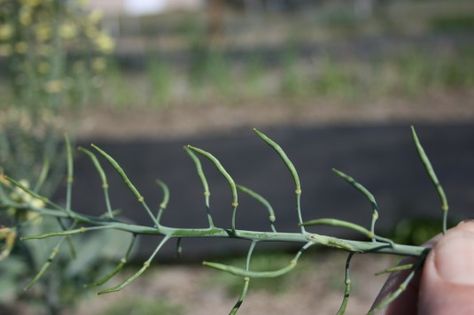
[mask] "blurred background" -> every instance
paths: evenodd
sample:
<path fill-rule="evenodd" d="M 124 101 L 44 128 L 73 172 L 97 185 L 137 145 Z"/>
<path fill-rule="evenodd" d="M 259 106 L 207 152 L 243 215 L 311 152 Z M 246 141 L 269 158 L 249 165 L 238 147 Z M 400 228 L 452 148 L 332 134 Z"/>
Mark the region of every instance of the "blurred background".
<path fill-rule="evenodd" d="M 98 144 L 118 160 L 150 204 L 159 205 L 161 194 L 153 182 L 159 177 L 171 186 L 170 208 L 163 218 L 164 224 L 183 227 L 205 226 L 201 185 L 191 162 L 181 149 L 188 142 L 214 153 L 237 181 L 268 197 L 277 212 L 276 227 L 283 232 L 297 230 L 291 178 L 277 156 L 252 134 L 251 127 L 258 127 L 282 145 L 300 172 L 303 186 L 303 216 L 307 219 L 331 216 L 368 226 L 372 212 L 366 200 L 330 171 L 333 166 L 350 174 L 375 194 L 381 206 L 378 233 L 404 243 L 421 244 L 441 230 L 439 202 L 418 158 L 408 127 L 414 123 L 451 202 L 451 224 L 471 216 L 474 203 L 474 122 L 474 3 L 469 0 L 311 0 L 0 0 L 0 170 L 60 202 L 65 200 L 63 133 L 67 132 L 77 145 Z M 16 244 L 9 258 L 0 262 L 0 314 L 224 314 L 230 310 L 240 290 L 241 280 L 199 267 L 201 259 L 241 263 L 248 244 L 242 241 L 185 240 L 181 259 L 176 258 L 174 244 L 163 248 L 153 269 L 121 293 L 96 297 L 93 290 L 82 288 L 91 278 L 109 271 L 121 256 L 126 236 L 99 232 L 93 236 L 75 239 L 80 259 L 70 265 L 66 248 L 40 282 L 26 293 L 22 289 L 49 256 L 54 243 Z M 335 314 L 342 299 L 344 254 L 317 248 L 304 257 L 296 272 L 274 280 L 253 282 L 241 314 L 290 314 Z M 348 314 L 365 314 L 385 278 L 373 274 L 395 263 L 397 258 L 365 256 L 354 258 L 354 295 L 348 307 Z M 76 153 L 73 207 L 79 212 L 99 214 L 104 207 L 99 178 L 87 157 Z M 223 178 L 210 164 L 204 165 L 212 190 L 212 210 L 217 225 L 230 227 L 230 194 Z M 139 223 L 148 224 L 147 217 L 109 167 L 112 203 L 124 215 Z M 274 244 L 260 247 L 254 261 L 255 269 L 277 269 L 290 260 L 295 248 L 290 244 Z M 246 229 L 268 229 L 266 213 L 243 196 L 237 225 Z M 131 274 L 145 260 L 156 245 L 156 239 L 143 237 L 126 274 Z M 0 215 L 0 227 L 34 222 L 32 215 L 20 215 L 17 209 L 8 209 Z M 317 232 L 352 238 L 360 237 L 341 229 L 315 228 Z M 48 220 L 25 227 L 29 232 L 51 229 Z M 26 197 L 12 191 L 17 200 Z"/>

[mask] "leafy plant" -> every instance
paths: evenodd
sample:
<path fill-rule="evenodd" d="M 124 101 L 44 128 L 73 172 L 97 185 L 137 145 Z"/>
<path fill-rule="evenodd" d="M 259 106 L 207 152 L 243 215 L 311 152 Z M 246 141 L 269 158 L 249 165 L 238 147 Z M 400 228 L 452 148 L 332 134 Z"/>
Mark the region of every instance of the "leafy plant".
<path fill-rule="evenodd" d="M 102 57 L 114 50 L 114 42 L 101 28 L 102 15 L 99 11 L 88 12 L 79 1 L 39 0 L 28 1 L 4 0 L 0 3 L 0 57 L 6 58 L 7 69 L 12 89 L 19 106 L 30 106 L 33 110 L 40 103 L 56 108 L 65 103 L 74 104 L 88 100 L 87 96 L 99 81 L 99 77 L 106 66 L 106 60 Z"/>
<path fill-rule="evenodd" d="M 19 190 L 29 196 L 28 200 L 14 200 L 6 194 L 2 194 L 0 210 L 13 209 L 20 211 L 33 212 L 41 216 L 54 218 L 60 223 L 60 228 L 43 233 L 26 235 L 19 233 L 20 240 L 26 241 L 58 239 L 48 259 L 30 283 L 29 288 L 44 275 L 55 259 L 58 250 L 72 237 L 80 234 L 114 230 L 130 234 L 131 238 L 115 268 L 89 285 L 100 286 L 106 283 L 123 269 L 129 259 L 137 237 L 141 235 L 154 235 L 162 237 L 151 255 L 136 272 L 117 285 L 100 290 L 97 294 L 106 294 L 122 290 L 146 271 L 163 246 L 175 238 L 177 246 L 177 252 L 181 251 L 181 238 L 235 238 L 247 240 L 249 244 L 247 256 L 243 267 L 215 262 L 204 261 L 203 265 L 241 278 L 242 286 L 239 297 L 229 314 L 237 313 L 246 296 L 250 281 L 260 278 L 266 279 L 285 275 L 296 267 L 301 256 L 305 251 L 314 246 L 320 246 L 338 249 L 348 252 L 345 270 L 344 295 L 338 314 L 344 314 L 351 293 L 350 264 L 354 255 L 367 253 L 390 254 L 416 257 L 416 262 L 402 267 L 410 271 L 398 289 L 387 296 L 377 305 L 370 310 L 368 314 L 373 314 L 388 305 L 400 295 L 422 265 L 429 249 L 419 246 L 399 244 L 378 234 L 375 229 L 380 210 L 375 198 L 368 189 L 351 177 L 338 170 L 334 170 L 336 174 L 362 194 L 368 201 L 371 207 L 371 223 L 366 227 L 334 218 L 322 218 L 304 221 L 301 206 L 302 189 L 299 175 L 294 165 L 280 145 L 263 133 L 255 129 L 256 135 L 275 151 L 292 176 L 294 187 L 295 209 L 298 220 L 297 232 L 282 232 L 277 230 L 274 224 L 278 218 L 270 203 L 262 196 L 247 187 L 239 185 L 215 156 L 205 150 L 189 145 L 184 148 L 194 163 L 203 188 L 205 208 L 209 226 L 202 228 L 185 228 L 165 226 L 161 222 L 161 218 L 168 205 L 170 194 L 167 185 L 161 181 L 157 181 L 163 197 L 158 209 L 152 209 L 117 161 L 105 151 L 93 144 L 91 150 L 84 148 L 79 149 L 90 158 L 101 179 L 106 206 L 103 215 L 93 216 L 82 214 L 71 208 L 71 194 L 73 183 L 73 152 L 67 142 L 67 189 L 65 206 L 59 205 L 39 194 L 25 185 L 5 175 L 1 177 L 2 187 L 7 190 Z M 149 217 L 151 225 L 139 225 L 117 217 L 109 200 L 107 176 L 98 157 L 103 159 L 112 166 Z M 202 167 L 203 158 L 211 163 L 225 179 L 228 184 L 232 197 L 230 208 L 232 219 L 229 227 L 220 227 L 215 225 L 212 215 L 211 200 L 211 191 Z M 273 269 L 256 269 L 253 265 L 254 251 L 259 243 L 281 241 L 299 244 L 300 248 L 286 265 Z M 264 231 L 246 230 L 239 229 L 236 215 L 239 208 L 239 194 L 246 194 L 254 198 L 268 215 L 268 229 Z M 447 229 L 448 203 L 444 192 L 413 127 L 412 134 L 422 163 L 435 187 L 441 201 L 443 234 Z M 315 225 L 330 225 L 352 230 L 367 238 L 366 241 L 351 240 L 310 232 L 307 227 Z M 388 268 L 385 272 L 393 272 L 402 268 L 398 266 L 394 268 Z"/>

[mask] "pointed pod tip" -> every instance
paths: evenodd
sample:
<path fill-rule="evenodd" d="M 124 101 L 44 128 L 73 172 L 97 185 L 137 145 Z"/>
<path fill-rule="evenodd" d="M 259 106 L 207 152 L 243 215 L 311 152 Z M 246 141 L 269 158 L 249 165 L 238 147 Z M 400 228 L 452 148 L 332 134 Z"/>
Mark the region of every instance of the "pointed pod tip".
<path fill-rule="evenodd" d="M 102 295 L 110 293 L 117 291 L 119 291 L 113 288 L 112 289 L 108 289 L 97 292 L 97 295 Z"/>
<path fill-rule="evenodd" d="M 342 177 L 346 177 L 347 175 L 343 172 L 338 169 L 334 168 L 332 168 L 332 171 L 337 175 Z"/>
<path fill-rule="evenodd" d="M 253 130 L 257 135 L 261 137 L 266 135 L 263 133 L 263 132 L 256 128 L 253 128 Z"/>

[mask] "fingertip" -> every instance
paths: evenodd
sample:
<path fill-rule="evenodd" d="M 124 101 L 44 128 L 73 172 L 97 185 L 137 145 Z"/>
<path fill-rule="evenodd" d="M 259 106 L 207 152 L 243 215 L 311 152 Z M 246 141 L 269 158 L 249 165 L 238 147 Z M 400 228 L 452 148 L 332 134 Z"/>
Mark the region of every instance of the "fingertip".
<path fill-rule="evenodd" d="M 462 223 L 450 230 L 434 245 L 427 258 L 424 267 L 421 282 L 419 301 L 419 306 L 420 314 L 474 314 L 474 302 L 472 297 L 474 296 L 474 265 L 474 220 Z"/>

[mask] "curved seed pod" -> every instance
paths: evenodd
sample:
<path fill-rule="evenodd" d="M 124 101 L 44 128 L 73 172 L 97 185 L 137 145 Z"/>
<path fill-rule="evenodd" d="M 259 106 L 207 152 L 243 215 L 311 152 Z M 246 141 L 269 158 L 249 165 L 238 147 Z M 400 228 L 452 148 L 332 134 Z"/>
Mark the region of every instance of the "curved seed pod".
<path fill-rule="evenodd" d="M 443 215 L 443 225 L 442 223 L 443 234 L 447 231 L 447 217 L 449 209 L 449 206 L 447 198 L 443 188 L 439 181 L 430 161 L 417 135 L 415 128 L 411 126 L 412 135 L 415 143 L 418 154 L 422 163 L 436 190 L 440 200 L 441 204 L 441 208 Z"/>
<path fill-rule="evenodd" d="M 236 227 L 236 215 L 238 204 L 238 197 L 237 188 L 235 182 L 231 176 L 227 171 L 222 165 L 220 161 L 214 156 L 210 153 L 206 151 L 199 148 L 188 145 L 187 148 L 205 157 L 211 161 L 218 170 L 224 177 L 228 183 L 230 187 L 232 195 L 232 205 L 233 209 L 232 216 L 232 230 L 235 231 Z"/>
<path fill-rule="evenodd" d="M 148 269 L 152 261 L 162 247 L 170 238 L 169 236 L 165 236 L 158 245 L 152 254 L 147 261 L 145 261 L 142 267 L 134 274 L 128 278 L 120 284 L 114 287 L 107 289 L 98 292 L 99 295 L 104 294 L 120 291 L 121 290 L 129 284 L 135 280 Z"/>
<path fill-rule="evenodd" d="M 297 202 L 296 209 L 297 207 L 298 222 L 301 228 L 302 232 L 305 232 L 304 226 L 302 224 L 303 222 L 301 210 L 301 192 L 302 194 L 300 178 L 297 171 L 294 165 L 287 155 L 281 147 L 281 146 L 262 132 L 255 128 L 254 127 L 254 132 L 275 151 L 280 157 L 290 172 L 294 181 L 295 186 L 296 204 Z"/>
<path fill-rule="evenodd" d="M 72 259 L 75 259 L 77 256 L 75 247 L 70 237 L 68 235 L 66 238 Z M 62 221 L 60 218 L 57 218 L 57 222 L 63 231 L 67 230 L 68 228 Z M 74 221 L 74 227 L 77 223 L 77 221 Z"/>
<path fill-rule="evenodd" d="M 65 239 L 67 238 L 65 236 L 61 238 L 61 239 L 53 248 L 49 256 L 46 261 L 41 267 L 40 269 L 30 282 L 25 286 L 24 291 L 29 290 L 32 286 L 38 282 L 40 278 L 44 275 L 51 265 L 55 258 L 59 252 L 60 248 Z M 71 227 L 71 228 L 75 228 L 76 223 L 74 222 Z"/>
<path fill-rule="evenodd" d="M 399 265 L 392 267 L 386 269 L 375 273 L 376 276 L 388 273 L 391 273 L 406 270 L 412 269 L 414 265 L 412 264 L 401 264 L 403 265 Z"/>
<path fill-rule="evenodd" d="M 352 287 L 352 285 L 350 277 L 350 263 L 354 253 L 352 252 L 348 254 L 348 255 L 345 266 L 345 270 L 344 285 L 345 283 L 344 295 L 343 300 L 337 313 L 337 315 L 341 315 L 345 314 Z"/>
<path fill-rule="evenodd" d="M 214 227 L 214 223 L 210 212 L 210 195 L 211 195 L 207 179 L 203 170 L 201 161 L 200 160 L 192 150 L 186 146 L 184 146 L 184 150 L 193 161 L 198 175 L 202 184 L 204 191 L 204 197 L 206 209 L 206 213 L 208 218 L 209 227 L 213 228 Z"/>
<path fill-rule="evenodd" d="M 291 260 L 289 264 L 283 268 L 271 271 L 252 271 L 224 264 L 204 261 L 203 265 L 208 267 L 226 272 L 237 276 L 255 278 L 271 278 L 280 276 L 285 274 L 291 271 L 296 266 L 297 262 L 296 260 Z"/>
<path fill-rule="evenodd" d="M 163 198 L 159 206 L 159 209 L 156 218 L 159 224 L 160 223 L 162 215 L 164 211 L 167 207 L 169 200 L 170 196 L 170 192 L 168 186 L 162 181 L 158 179 L 157 178 L 156 182 L 161 189 L 163 193 Z"/>
<path fill-rule="evenodd" d="M 176 247 L 176 254 L 177 258 L 181 258 L 183 250 L 182 243 L 182 238 L 180 237 L 177 238 Z"/>
<path fill-rule="evenodd" d="M 424 253 L 419 257 L 417 262 L 413 265 L 412 270 L 405 279 L 399 286 L 396 290 L 392 292 L 384 298 L 368 312 L 368 315 L 372 315 L 376 314 L 387 306 L 402 294 L 406 289 L 413 278 L 417 270 L 422 267 L 428 251 L 427 248 Z"/>
<path fill-rule="evenodd" d="M 119 262 L 114 269 L 113 269 L 107 274 L 93 283 L 88 285 L 85 285 L 85 287 L 90 287 L 103 285 L 120 272 L 128 261 L 129 257 L 131 253 L 137 237 L 135 233 L 132 237 L 131 241 L 127 250 L 125 254 L 120 260 Z"/>
<path fill-rule="evenodd" d="M 65 133 L 64 139 L 65 138 L 66 151 L 67 159 L 67 175 L 66 180 L 67 184 L 66 197 L 66 209 L 65 207 L 66 212 L 71 213 L 72 190 L 72 186 L 74 179 L 74 175 L 73 154 L 72 149 L 69 138 Z"/>
<path fill-rule="evenodd" d="M 131 181 L 123 169 L 115 159 L 114 159 L 107 153 L 97 146 L 93 144 L 91 146 L 108 161 L 115 170 L 120 176 L 125 184 L 131 191 L 135 196 L 137 200 L 145 209 L 147 213 L 158 228 L 159 224 L 152 212 L 145 201 L 143 196 L 139 192 L 138 190 Z"/>
<path fill-rule="evenodd" d="M 102 166 L 97 158 L 94 153 L 91 152 L 91 151 L 81 147 L 79 147 L 79 151 L 80 151 L 86 154 L 91 160 L 93 164 L 101 179 L 103 192 L 104 193 L 104 197 L 106 204 L 107 212 L 110 218 L 113 218 L 114 216 L 111 205 L 110 200 L 109 193 L 108 188 L 109 190 L 109 186 L 106 174 Z"/>
<path fill-rule="evenodd" d="M 238 311 L 243 303 L 244 300 L 247 294 L 250 281 L 250 277 L 244 277 L 244 284 L 241 291 L 240 295 L 237 301 L 230 312 L 229 311 L 229 315 L 233 315 L 237 314 Z M 245 271 L 246 270 L 247 272 L 250 268 L 250 260 L 257 242 L 256 240 L 252 241 L 247 254 Z"/>
<path fill-rule="evenodd" d="M 47 260 L 42 266 L 38 272 L 29 283 L 25 286 L 24 290 L 26 291 L 30 289 L 33 285 L 37 283 L 40 278 L 44 275 L 49 268 L 52 263 L 54 259 L 57 255 L 59 251 L 61 245 L 65 238 L 62 238 L 58 243 L 53 249 L 50 254 L 50 255 Z"/>
<path fill-rule="evenodd" d="M 229 313 L 229 315 L 233 315 L 237 314 L 247 294 L 249 286 L 250 280 L 250 278 L 248 277 L 244 277 L 244 284 L 241 291 L 240 295 L 237 301 Z"/>
<path fill-rule="evenodd" d="M 371 231 L 372 235 L 375 235 L 375 223 L 379 216 L 378 213 L 378 205 L 375 198 L 371 192 L 365 187 L 350 176 L 337 169 L 333 168 L 333 173 L 334 171 L 337 175 L 343 179 L 352 186 L 366 197 L 372 206 L 373 214 L 372 212 Z M 372 240 L 376 241 L 375 240 L 374 236 L 372 236 Z"/>
<path fill-rule="evenodd" d="M 276 219 L 275 213 L 269 201 L 259 194 L 249 188 L 246 187 L 241 185 L 237 185 L 237 188 L 241 191 L 245 193 L 253 198 L 261 204 L 267 209 L 269 215 L 269 219 L 272 231 L 276 232 L 275 228 L 274 223 Z"/>
<path fill-rule="evenodd" d="M 331 218 L 323 218 L 319 219 L 311 220 L 303 223 L 304 226 L 321 225 L 326 225 L 345 228 L 353 230 L 362 234 L 366 236 L 370 239 L 377 241 L 385 242 L 389 244 L 390 246 L 394 247 L 394 242 L 387 238 L 379 236 L 368 230 L 362 226 L 354 223 L 343 220 Z"/>
<path fill-rule="evenodd" d="M 21 237 L 21 240 L 26 240 L 43 239 L 52 237 L 65 236 L 77 234 L 95 230 L 113 229 L 117 227 L 113 226 L 94 226 L 92 227 L 83 227 L 75 229 L 68 230 L 56 232 L 46 233 L 44 234 L 32 235 Z"/>
<path fill-rule="evenodd" d="M 39 192 L 39 191 L 42 187 L 48 175 L 50 166 L 49 159 L 47 158 L 45 158 L 43 162 L 39 177 L 33 189 L 34 192 Z"/>
<path fill-rule="evenodd" d="M 362 226 L 359 225 L 354 223 L 342 220 L 330 218 L 320 218 L 322 219 L 317 219 L 304 222 L 303 225 L 305 226 L 322 225 L 326 225 L 345 228 L 358 232 L 366 236 L 371 239 L 375 237 L 374 236 L 372 232 Z"/>
<path fill-rule="evenodd" d="M 203 261 L 203 265 L 232 274 L 237 276 L 255 278 L 271 278 L 280 276 L 285 274 L 291 271 L 295 267 L 297 263 L 299 258 L 303 252 L 305 250 L 315 243 L 309 242 L 304 245 L 287 266 L 276 270 L 270 271 L 252 271 L 228 265 L 217 263 Z"/>

